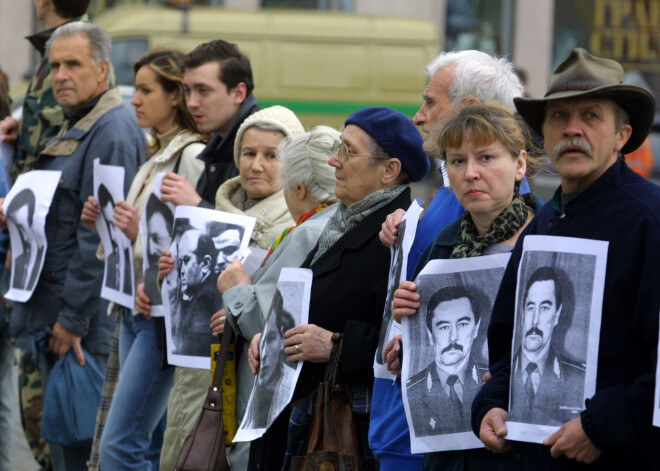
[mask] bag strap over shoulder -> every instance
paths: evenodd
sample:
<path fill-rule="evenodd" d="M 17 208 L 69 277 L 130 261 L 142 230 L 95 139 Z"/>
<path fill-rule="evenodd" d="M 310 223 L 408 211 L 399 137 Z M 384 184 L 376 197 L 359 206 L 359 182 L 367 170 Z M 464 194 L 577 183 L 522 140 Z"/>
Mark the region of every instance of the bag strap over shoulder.
<path fill-rule="evenodd" d="M 173 169 L 173 173 L 178 174 L 179 172 L 180 162 L 184 152 L 187 147 L 193 144 L 200 143 L 204 144 L 204 142 L 200 140 L 195 140 L 197 141 L 192 141 L 186 144 L 177 151 L 176 161 L 175 165 Z"/>
<path fill-rule="evenodd" d="M 225 322 L 223 332 L 220 338 L 221 346 L 212 382 L 212 386 L 219 388 L 221 388 L 222 382 L 229 345 L 233 334 L 233 330 L 229 322 Z"/>

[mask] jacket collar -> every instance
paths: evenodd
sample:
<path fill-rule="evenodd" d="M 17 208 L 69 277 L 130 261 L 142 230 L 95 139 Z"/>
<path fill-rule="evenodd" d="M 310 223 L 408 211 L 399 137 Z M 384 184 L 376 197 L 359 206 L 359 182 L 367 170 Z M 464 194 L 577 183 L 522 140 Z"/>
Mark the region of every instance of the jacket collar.
<path fill-rule="evenodd" d="M 93 108 L 83 117 L 77 121 L 73 127 L 69 129 L 66 121 L 57 136 L 53 139 L 43 152 L 44 154 L 56 156 L 62 156 L 71 155 L 75 150 L 80 142 L 103 115 L 113 109 L 123 105 L 123 102 L 118 88 L 112 88 L 104 93 Z"/>
<path fill-rule="evenodd" d="M 254 95 L 249 94 L 240 107 L 238 114 L 229 131 L 224 137 L 216 133 L 209 142 L 205 149 L 199 154 L 198 158 L 206 162 L 224 160 L 225 152 L 228 152 L 226 159 L 233 161 L 233 150 L 234 142 L 238 129 L 244 120 L 249 116 L 259 110 L 259 104 Z"/>
<path fill-rule="evenodd" d="M 316 276 L 339 267 L 341 263 L 342 253 L 345 251 L 355 251 L 370 241 L 372 237 L 377 235 L 380 230 L 385 217 L 397 208 L 406 207 L 410 204 L 411 189 L 408 187 L 388 204 L 368 216 L 355 227 L 347 232 L 329 249 L 316 261 L 313 268 Z M 308 268 L 318 248 L 318 242 L 315 247 L 308 255 L 302 267 Z"/>
<path fill-rule="evenodd" d="M 34 35 L 26 36 L 26 38 L 40 54 L 43 57 L 45 54 L 46 44 L 52 35 L 52 34 L 59 26 L 52 28 L 35 33 Z M 63 24 L 76 21 L 81 21 L 88 22 L 89 20 L 87 14 L 77 17 L 75 17 Z"/>
<path fill-rule="evenodd" d="M 614 164 L 612 165 L 593 183 L 565 205 L 564 212 L 565 216 L 573 216 L 579 213 L 596 200 L 604 196 L 608 191 L 617 186 L 623 173 L 627 171 L 627 165 L 618 157 Z M 556 212 L 560 213 L 561 184 L 554 193 L 552 201 L 552 206 Z"/>

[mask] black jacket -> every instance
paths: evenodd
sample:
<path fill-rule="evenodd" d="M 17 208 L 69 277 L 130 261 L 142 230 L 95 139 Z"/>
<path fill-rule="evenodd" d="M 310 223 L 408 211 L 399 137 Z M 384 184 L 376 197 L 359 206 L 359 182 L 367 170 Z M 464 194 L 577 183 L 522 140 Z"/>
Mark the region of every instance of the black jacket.
<path fill-rule="evenodd" d="M 484 386 L 473 404 L 473 430 L 477 433 L 484 415 L 493 407 L 508 408 L 512 342 L 517 276 L 525 236 L 534 234 L 585 238 L 609 242 L 601 322 L 596 393 L 586 401 L 586 409 L 581 413 L 582 425 L 588 437 L 603 452 L 600 458 L 590 466 L 581 465 L 571 460 L 558 461 L 551 458 L 548 448 L 542 445 L 515 443 L 512 453 L 518 456 L 518 466 L 508 469 L 547 469 L 642 470 L 660 469 L 660 429 L 652 426 L 653 406 L 658 339 L 658 314 L 660 307 L 660 188 L 631 171 L 623 161 L 619 160 L 585 190 L 565 205 L 563 216 L 557 209 L 558 194 L 540 210 L 517 242 L 504 275 L 492 313 L 488 334 L 491 378 Z"/>
<path fill-rule="evenodd" d="M 369 216 L 345 234 L 310 267 L 311 261 L 319 245 L 310 252 L 302 267 L 313 269 L 313 279 L 308 322 L 331 331 L 344 333 L 340 370 L 348 383 L 363 382 L 373 385 L 373 360 L 379 336 L 388 282 L 390 259 L 389 249 L 381 244 L 378 234 L 387 215 L 399 208 L 407 209 L 410 204 L 410 189 L 406 189 L 394 200 Z M 327 363 L 305 362 L 298 380 L 294 400 L 312 392 L 323 379 Z"/>
<path fill-rule="evenodd" d="M 246 118 L 260 109 L 256 98 L 251 93 L 244 101 L 235 120 L 226 136 L 215 135 L 209 142 L 203 151 L 199 154 L 197 158 L 204 161 L 205 167 L 197 183 L 197 192 L 202 198 L 201 207 L 214 208 L 217 189 L 225 181 L 238 175 L 238 170 L 234 161 L 234 142 L 238 129 Z"/>

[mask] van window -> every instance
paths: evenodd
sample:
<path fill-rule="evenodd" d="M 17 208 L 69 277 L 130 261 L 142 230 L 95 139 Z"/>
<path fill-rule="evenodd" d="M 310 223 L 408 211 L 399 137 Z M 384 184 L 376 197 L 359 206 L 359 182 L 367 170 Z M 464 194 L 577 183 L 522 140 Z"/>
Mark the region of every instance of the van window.
<path fill-rule="evenodd" d="M 139 57 L 147 51 L 148 47 L 148 40 L 145 38 L 133 38 L 129 39 L 114 39 L 112 44 L 111 61 L 115 70 L 116 79 L 117 85 L 133 85 L 133 64 Z"/>

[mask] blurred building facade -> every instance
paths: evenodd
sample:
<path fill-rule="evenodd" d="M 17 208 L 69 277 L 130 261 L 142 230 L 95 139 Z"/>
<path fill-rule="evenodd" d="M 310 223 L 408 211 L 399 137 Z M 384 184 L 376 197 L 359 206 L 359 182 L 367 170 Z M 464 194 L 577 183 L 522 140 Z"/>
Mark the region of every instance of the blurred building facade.
<path fill-rule="evenodd" d="M 549 75 L 556 64 L 575 46 L 582 46 L 599 55 L 611 57 L 623 63 L 629 73 L 629 80 L 646 86 L 658 95 L 660 88 L 660 0 L 507 0 L 334 0 L 93 0 L 90 10 L 92 17 L 110 9 L 141 4 L 162 5 L 171 8 L 194 8 L 201 6 L 250 11 L 284 8 L 343 12 L 347 14 L 409 17 L 429 20 L 437 26 L 438 51 L 475 48 L 507 56 L 527 74 L 527 91 L 532 96 L 540 96 L 544 93 Z M 41 28 L 34 16 L 34 7 L 32 1 L 0 0 L 0 65 L 8 72 L 13 83 L 30 73 L 37 58 L 27 43 L 22 38 Z"/>

